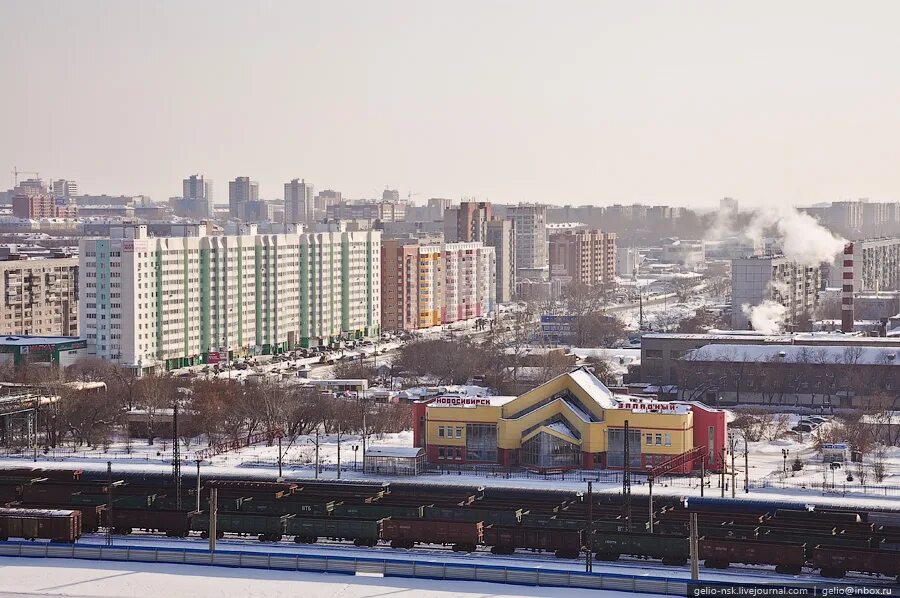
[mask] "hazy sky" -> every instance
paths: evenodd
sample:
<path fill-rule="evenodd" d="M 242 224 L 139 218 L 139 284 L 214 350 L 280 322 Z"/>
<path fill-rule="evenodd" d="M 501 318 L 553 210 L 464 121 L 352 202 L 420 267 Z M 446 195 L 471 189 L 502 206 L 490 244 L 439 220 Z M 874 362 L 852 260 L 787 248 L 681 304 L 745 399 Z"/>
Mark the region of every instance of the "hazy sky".
<path fill-rule="evenodd" d="M 472 196 L 497 202 L 540 201 L 561 204 L 633 202 L 709 205 L 728 194 L 750 204 L 807 203 L 855 197 L 900 201 L 900 2 L 752 1 L 500 1 L 212 2 L 0 0 L 0 188 L 12 183 L 13 165 L 48 177 L 76 179 L 85 193 L 145 193 L 160 201 L 180 193 L 184 176 L 200 172 L 215 181 L 216 202 L 227 202 L 227 181 L 243 174 L 257 179 L 263 198 L 281 197 L 283 182 L 297 176 L 352 197 L 376 197 L 387 184 L 415 198 Z"/>

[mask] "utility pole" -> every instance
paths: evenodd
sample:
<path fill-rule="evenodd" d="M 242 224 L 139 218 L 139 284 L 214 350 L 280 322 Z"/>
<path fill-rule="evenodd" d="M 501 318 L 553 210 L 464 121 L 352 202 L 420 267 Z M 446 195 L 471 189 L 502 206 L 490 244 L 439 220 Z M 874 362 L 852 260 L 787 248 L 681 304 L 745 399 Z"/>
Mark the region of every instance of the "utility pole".
<path fill-rule="evenodd" d="M 744 441 L 745 446 L 744 449 L 745 479 L 744 488 L 745 493 L 749 493 L 749 475 L 748 452 L 748 447 L 747 442 L 745 436 Z"/>
<path fill-rule="evenodd" d="M 706 472 L 706 457 L 704 454 L 701 458 L 701 468 L 700 489 L 700 493 L 701 497 L 704 497 L 704 493 Z"/>
<path fill-rule="evenodd" d="M 625 523 L 625 531 L 631 532 L 631 496 L 630 473 L 630 463 L 629 420 L 624 420 L 624 459 L 623 482 L 623 516 Z"/>
<path fill-rule="evenodd" d="M 112 529 L 113 521 L 112 516 L 113 512 L 112 491 L 112 478 L 111 461 L 108 461 L 107 466 L 107 508 L 106 513 L 107 529 L 106 546 L 113 546 Z"/>
<path fill-rule="evenodd" d="M 341 434 L 340 423 L 338 420 L 337 425 L 337 479 L 340 479 L 341 475 Z"/>
<path fill-rule="evenodd" d="M 198 513 L 201 509 L 201 478 L 200 471 L 201 459 L 196 459 L 197 472 L 196 473 L 196 492 L 195 509 Z"/>
<path fill-rule="evenodd" d="M 182 504 L 181 461 L 178 431 L 178 397 L 177 394 L 173 403 L 173 420 L 172 429 L 173 451 L 173 476 L 175 488 L 176 502 L 176 510 L 182 510 Z"/>
<path fill-rule="evenodd" d="M 282 438 L 279 434 L 277 439 L 278 443 L 278 476 L 277 481 L 283 481 L 282 471 L 283 463 L 282 442 Z"/>
<path fill-rule="evenodd" d="M 588 481 L 587 497 L 588 505 L 588 528 L 586 532 L 586 572 L 592 572 L 593 546 L 593 501 L 592 482 Z"/>
<path fill-rule="evenodd" d="M 316 431 L 315 450 L 315 479 L 318 480 L 319 476 L 319 431 L 317 427 Z"/>
<path fill-rule="evenodd" d="M 735 488 L 736 479 L 735 460 L 735 440 L 733 439 L 731 443 L 731 497 L 735 498 L 736 489 Z"/>
<path fill-rule="evenodd" d="M 726 470 L 726 448 L 724 445 L 721 452 L 720 475 L 720 482 L 721 498 L 725 498 L 725 476 Z"/>
<path fill-rule="evenodd" d="M 209 499 L 209 528 L 208 532 L 209 540 L 209 548 L 210 552 L 214 552 L 216 547 L 217 531 L 217 488 L 213 486 L 210 490 Z"/>
<path fill-rule="evenodd" d="M 648 498 L 649 532 L 652 534 L 654 531 L 654 523 L 653 496 L 653 473 L 649 473 L 647 478 L 648 482 Z"/>
<path fill-rule="evenodd" d="M 699 567 L 698 530 L 697 513 L 693 512 L 690 514 L 689 525 L 689 541 L 690 555 L 691 577 L 693 581 L 699 580 Z"/>

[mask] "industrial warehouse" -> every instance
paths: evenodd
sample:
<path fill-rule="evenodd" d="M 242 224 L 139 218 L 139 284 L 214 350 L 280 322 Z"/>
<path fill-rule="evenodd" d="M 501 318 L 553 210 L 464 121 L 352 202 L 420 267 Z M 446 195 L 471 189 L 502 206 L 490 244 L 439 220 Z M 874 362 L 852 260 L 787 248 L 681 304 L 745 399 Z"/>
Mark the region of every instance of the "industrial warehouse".
<path fill-rule="evenodd" d="M 510 467 L 525 467 L 545 470 L 573 468 L 622 469 L 625 464 L 625 430 L 628 429 L 628 460 L 630 469 L 652 467 L 701 447 L 706 447 L 704 458 L 709 469 L 718 469 L 727 436 L 725 412 L 696 402 L 660 402 L 613 393 L 586 368 L 580 368 L 556 377 L 518 397 L 438 397 L 413 404 L 415 446 L 425 448 L 428 462 L 438 464 L 497 464 Z M 678 471 L 685 473 L 700 465 L 697 458 L 685 460 Z"/>

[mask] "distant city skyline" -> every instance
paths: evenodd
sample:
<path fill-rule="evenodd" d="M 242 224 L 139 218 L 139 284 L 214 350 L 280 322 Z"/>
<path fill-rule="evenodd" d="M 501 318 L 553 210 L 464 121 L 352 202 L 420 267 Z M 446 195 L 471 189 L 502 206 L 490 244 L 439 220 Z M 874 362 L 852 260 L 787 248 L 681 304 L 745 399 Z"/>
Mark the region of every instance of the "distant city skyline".
<path fill-rule="evenodd" d="M 651 204 L 715 208 L 722 197 L 735 197 L 742 207 L 815 204 L 850 199 L 900 202 L 900 110 L 899 42 L 893 30 L 900 14 L 897 2 L 743 2 L 465 1 L 452 4 L 402 0 L 375 2 L 274 2 L 260 6 L 215 2 L 149 2 L 9 0 L 0 4 L 0 71 L 7 86 L 0 98 L 0 190 L 12 187 L 12 168 L 40 172 L 43 180 L 76 180 L 80 193 L 149 195 L 158 203 L 180 195 L 182 179 L 196 172 L 217 183 L 216 203 L 225 203 L 226 184 L 241 175 L 259 182 L 259 198 L 281 198 L 285 183 L 299 177 L 319 189 L 336 189 L 349 198 L 379 198 L 386 187 L 421 204 L 431 196 L 501 203 L 536 202 L 558 205 Z"/>

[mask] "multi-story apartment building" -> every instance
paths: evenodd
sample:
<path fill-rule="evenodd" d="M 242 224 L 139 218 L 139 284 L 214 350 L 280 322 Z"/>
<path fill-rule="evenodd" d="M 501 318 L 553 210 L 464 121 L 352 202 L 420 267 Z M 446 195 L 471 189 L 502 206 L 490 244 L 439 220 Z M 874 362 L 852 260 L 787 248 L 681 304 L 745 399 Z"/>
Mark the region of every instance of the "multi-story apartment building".
<path fill-rule="evenodd" d="M 368 202 L 358 202 L 333 204 L 326 207 L 326 219 L 331 220 L 379 220 L 383 222 L 397 222 L 405 220 L 405 204 L 383 201 L 378 202 L 370 201 Z"/>
<path fill-rule="evenodd" d="M 462 201 L 459 206 L 447 208 L 444 218 L 444 234 L 446 242 L 485 242 L 487 235 L 487 225 L 493 218 L 493 210 L 490 202 L 476 202 Z"/>
<path fill-rule="evenodd" d="M 496 299 L 498 303 L 512 302 L 516 286 L 516 252 L 515 223 L 510 220 L 493 220 L 487 223 L 487 236 L 485 244 L 494 248 L 496 264 Z"/>
<path fill-rule="evenodd" d="M 207 219 L 212 217 L 214 209 L 213 202 L 213 182 L 200 175 L 193 175 L 183 180 L 183 193 L 181 197 L 172 197 L 169 201 L 169 206 L 176 215 L 191 218 Z"/>
<path fill-rule="evenodd" d="M 494 249 L 475 242 L 467 243 L 421 244 L 414 240 L 391 240 L 383 242 L 382 251 L 382 326 L 384 330 L 398 331 L 419 329 L 487 316 L 495 308 L 496 296 Z"/>
<path fill-rule="evenodd" d="M 78 214 L 78 209 L 76 205 L 65 198 L 55 198 L 51 195 L 47 194 L 19 193 L 13 197 L 13 215 L 18 218 L 25 219 L 56 218 L 75 218 Z"/>
<path fill-rule="evenodd" d="M 781 255 L 767 255 L 732 260 L 732 328 L 736 330 L 748 329 L 749 321 L 745 307 L 751 308 L 761 304 L 765 301 L 773 301 L 783 306 L 786 310 L 784 323 L 789 329 L 799 326 L 803 318 L 810 317 L 817 305 L 820 282 L 820 268 L 798 264 Z"/>
<path fill-rule="evenodd" d="M 78 195 L 78 187 L 76 181 L 61 179 L 59 179 L 52 182 L 52 191 L 54 197 L 73 198 Z"/>
<path fill-rule="evenodd" d="M 305 179 L 294 179 L 290 182 L 284 184 L 284 219 L 285 231 L 291 230 L 291 227 L 296 224 L 301 224 L 308 226 L 314 219 L 314 191 L 313 186 L 305 183 Z"/>
<path fill-rule="evenodd" d="M 178 237 L 150 237 L 144 225 L 114 228 L 109 239 L 83 239 L 80 248 L 82 302 L 78 314 L 90 353 L 138 369 L 171 368 L 257 353 L 276 353 L 300 346 L 324 345 L 343 338 L 378 334 L 380 325 L 380 233 L 373 231 L 347 232 L 338 228 L 320 233 L 257 234 L 255 225 L 242 225 L 235 235 L 209 235 L 198 229 L 198 235 Z"/>
<path fill-rule="evenodd" d="M 241 218 L 241 212 L 240 205 L 246 202 L 259 200 L 259 190 L 258 183 L 249 179 L 249 177 L 238 177 L 233 181 L 229 181 L 229 215 L 234 218 Z"/>
<path fill-rule="evenodd" d="M 0 305 L 0 334 L 9 335 L 54 336 L 78 336 L 78 257 L 61 257 L 44 259 L 6 259 L 0 262 L 0 291 L 2 298 Z M 17 258 L 17 254 L 9 254 L 8 258 Z"/>
<path fill-rule="evenodd" d="M 588 231 L 566 231 L 551 235 L 549 245 L 551 278 L 564 282 L 592 286 L 607 286 L 615 284 L 616 264 L 616 234 L 595 230 Z"/>
<path fill-rule="evenodd" d="M 518 204 L 520 205 L 507 207 L 507 217 L 515 221 L 516 249 L 516 267 L 519 272 L 527 276 L 532 276 L 546 271 L 548 265 L 547 220 L 547 206 L 532 204 Z"/>
<path fill-rule="evenodd" d="M 900 237 L 892 238 L 870 239 L 854 242 L 853 279 L 853 291 L 891 291 L 900 290 Z M 829 274 L 829 286 L 840 287 L 846 284 L 843 280 L 843 265 L 844 255 L 839 255 L 830 269 Z"/>

